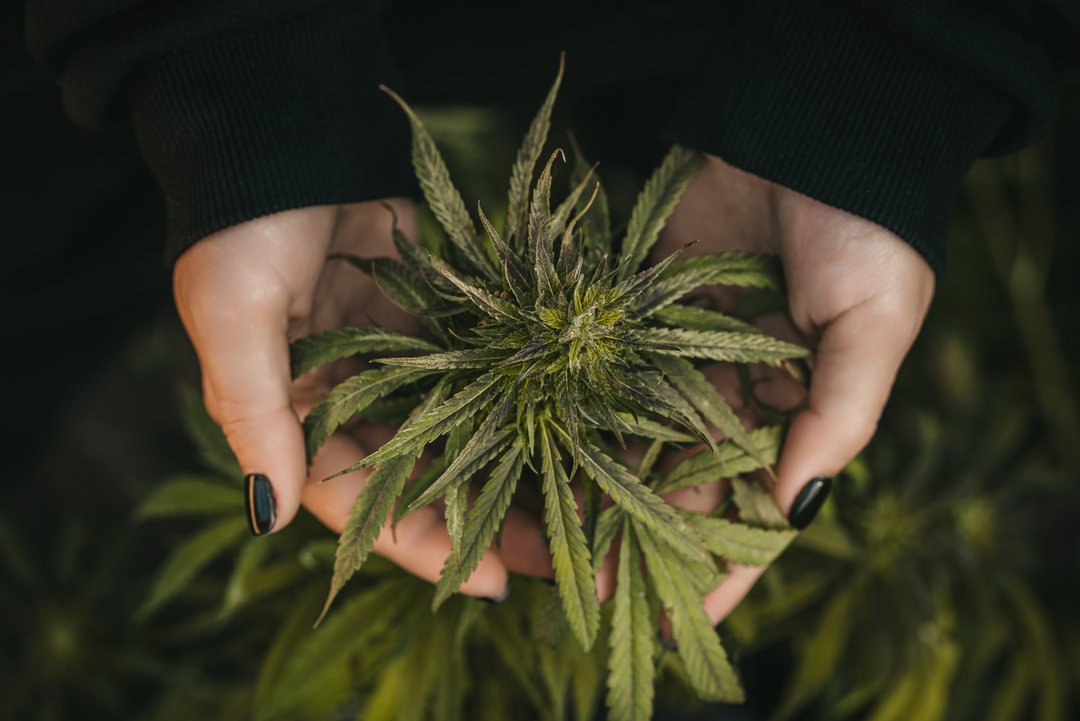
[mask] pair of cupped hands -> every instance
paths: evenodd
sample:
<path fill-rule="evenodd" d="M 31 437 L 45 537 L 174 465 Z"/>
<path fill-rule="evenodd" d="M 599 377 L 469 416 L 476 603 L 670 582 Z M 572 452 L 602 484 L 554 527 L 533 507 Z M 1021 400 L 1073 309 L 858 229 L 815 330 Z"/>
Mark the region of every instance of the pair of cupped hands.
<path fill-rule="evenodd" d="M 340 365 L 291 379 L 288 343 L 307 334 L 345 326 L 375 324 L 404 331 L 415 331 L 415 321 L 390 303 L 369 278 L 343 262 L 327 261 L 328 254 L 344 252 L 370 257 L 395 255 L 391 237 L 392 216 L 381 202 L 308 207 L 258 218 L 213 234 L 184 252 L 174 268 L 174 293 L 179 313 L 200 360 L 206 408 L 221 426 L 245 473 L 258 473 L 268 479 L 275 512 L 263 511 L 263 531 L 281 530 L 303 506 L 335 532 L 340 532 L 369 471 L 362 470 L 320 485 L 315 482 L 359 460 L 391 438 L 394 429 L 354 423 L 330 438 L 308 469 L 300 419 L 348 370 Z M 789 311 L 757 319 L 767 332 L 812 348 L 809 390 L 778 369 L 754 367 L 754 391 L 762 403 L 785 409 L 802 406 L 786 433 L 771 486 L 778 508 L 787 516 L 810 484 L 816 493 L 871 440 L 902 361 L 917 335 L 933 295 L 935 278 L 927 262 L 897 236 L 877 225 L 750 174 L 709 155 L 666 226 L 655 257 L 661 257 L 696 238 L 688 254 L 740 250 L 770 253 L 780 257 L 787 285 Z M 460 592 L 495 601 L 506 597 L 510 572 L 545 578 L 553 576 L 541 519 L 521 508 L 511 507 L 498 547 L 489 548 Z M 376 541 L 374 551 L 421 578 L 435 583 L 452 546 L 440 512 L 429 506 L 404 518 L 393 533 L 386 527 Z M 702 601 L 714 624 L 727 616 L 766 569 L 733 565 L 724 581 Z M 670 495 L 668 501 L 693 510 L 711 511 L 727 492 L 719 481 Z M 733 368 L 717 365 L 706 371 L 720 390 L 734 400 L 741 386 Z M 406 199 L 388 199 L 406 236 L 418 236 L 414 209 Z M 609 556 L 597 578 L 601 600 L 613 594 L 616 560 Z M 752 410 L 736 403 L 747 426 L 759 422 Z M 715 289 L 721 308 L 730 299 Z M 803 508 L 797 526 L 810 521 Z"/>

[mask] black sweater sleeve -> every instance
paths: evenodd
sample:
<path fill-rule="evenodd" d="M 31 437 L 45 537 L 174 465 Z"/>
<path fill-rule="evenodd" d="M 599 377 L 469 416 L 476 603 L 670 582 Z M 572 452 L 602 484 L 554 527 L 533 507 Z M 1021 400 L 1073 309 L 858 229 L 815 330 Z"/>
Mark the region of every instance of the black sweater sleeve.
<path fill-rule="evenodd" d="M 712 62 L 690 86 L 667 129 L 666 139 L 713 153 L 740 168 L 881 225 L 913 245 L 938 273 L 943 269 L 948 221 L 963 178 L 977 157 L 1014 151 L 1038 139 L 1054 118 L 1057 76 L 1076 65 L 1078 17 L 1076 0 L 1062 0 L 1056 8 L 1030 1 L 960 0 L 777 0 L 742 4 L 719 36 Z"/>
<path fill-rule="evenodd" d="M 29 0 L 27 7 L 27 43 L 32 54 L 60 83 L 65 109 L 78 125 L 93 129 L 102 126 L 113 116 L 129 115 L 141 152 L 163 192 L 167 211 L 167 255 L 170 262 L 197 240 L 217 230 L 265 214 L 309 205 L 358 201 L 416 193 L 408 162 L 409 132 L 401 111 L 377 89 L 378 82 L 400 88 L 373 9 L 363 0 L 205 0 L 170 2 L 163 0 Z"/>
<path fill-rule="evenodd" d="M 963 177 L 977 156 L 1012 151 L 1035 140 L 1053 120 L 1056 77 L 1076 64 L 1080 0 L 759 0 L 733 3 L 729 21 L 717 33 L 715 57 L 688 91 L 668 127 L 666 139 L 717 154 L 731 164 L 883 225 L 911 243 L 940 272 L 949 215 Z M 61 83 L 66 110 L 80 124 L 92 128 L 127 110 L 143 154 L 167 199 L 169 258 L 214 231 L 259 215 L 290 208 L 416 193 L 408 164 L 408 129 L 399 111 L 375 89 L 378 81 L 399 87 L 372 9 L 362 0 L 28 0 L 26 33 L 31 51 Z"/>

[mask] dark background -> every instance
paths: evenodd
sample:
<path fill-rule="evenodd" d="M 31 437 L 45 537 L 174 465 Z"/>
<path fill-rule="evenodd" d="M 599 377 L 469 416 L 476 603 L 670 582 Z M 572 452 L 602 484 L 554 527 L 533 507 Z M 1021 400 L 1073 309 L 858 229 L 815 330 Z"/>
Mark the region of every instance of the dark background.
<path fill-rule="evenodd" d="M 216 664 L 209 646 L 176 644 L 130 624 L 130 616 L 180 532 L 134 524 L 131 511 L 163 476 L 192 466 L 192 449 L 177 419 L 177 385 L 196 387 L 197 369 L 171 306 L 169 274 L 161 255 L 162 203 L 123 126 L 93 135 L 72 126 L 61 112 L 57 91 L 24 52 L 20 9 L 7 5 L 0 29 L 0 135 L 3 145 L 3 239 L 0 243 L 8 406 L 3 421 L 5 483 L 0 488 L 0 690 L 0 719 L 7 709 L 36 709 L 36 718 L 137 718 L 163 696 L 173 663 Z M 1064 481 L 1035 506 L 1029 579 L 1067 638 L 1076 628 L 1075 600 L 1077 559 L 1077 423 L 1080 333 L 1080 136 L 1080 88 L 1063 86 L 1058 121 L 1052 136 L 1019 159 L 981 163 L 958 206 L 949 263 L 926 333 L 909 361 L 888 418 L 905 416 L 899 405 L 948 414 L 946 394 L 933 391 L 954 345 L 965 348 L 974 370 L 950 377 L 951 387 L 971 383 L 978 398 L 1016 387 L 1007 404 L 979 409 L 969 418 L 1016 414 L 1030 420 L 1023 443 Z M 704 10 L 695 3 L 546 3 L 533 19 L 512 3 L 470 3 L 467 10 L 454 3 L 396 3 L 385 14 L 386 28 L 412 102 L 461 121 L 468 140 L 456 156 L 465 186 L 480 195 L 497 193 L 519 135 L 552 77 L 560 49 L 568 53 L 568 73 L 553 137 L 572 127 L 588 152 L 601 163 L 617 216 L 661 154 L 660 129 L 691 70 L 723 30 L 723 8 Z M 772 649 L 750 657 L 745 668 L 759 709 L 771 706 L 793 663 L 790 651 Z M 1017 248 L 1026 248 L 1048 272 L 1044 283 L 1026 284 L 1017 268 Z M 1080 668 L 1076 649 L 1062 654 Z M 883 433 L 905 434 L 887 421 Z M 991 475 L 1012 478 L 1004 465 Z"/>

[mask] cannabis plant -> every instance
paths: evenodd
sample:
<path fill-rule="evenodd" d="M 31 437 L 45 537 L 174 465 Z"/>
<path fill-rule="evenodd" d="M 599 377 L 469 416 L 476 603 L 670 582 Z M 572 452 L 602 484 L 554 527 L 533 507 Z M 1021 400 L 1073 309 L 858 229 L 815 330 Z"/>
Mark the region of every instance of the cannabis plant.
<path fill-rule="evenodd" d="M 304 420 L 309 460 L 334 430 L 357 414 L 392 417 L 396 408 L 410 408 L 393 438 L 361 461 L 329 477 L 373 467 L 340 538 L 327 606 L 365 560 L 393 508 L 393 520 L 441 499 L 453 547 L 435 591 L 435 608 L 455 593 L 493 542 L 519 483 L 536 484 L 541 491 L 559 597 L 568 627 L 583 649 L 592 648 L 602 627 L 594 573 L 620 533 L 619 572 L 609 638 L 609 704 L 615 719 L 646 718 L 650 713 L 660 609 L 668 614 L 689 684 L 705 699 L 736 701 L 743 692 L 700 602 L 722 579 L 726 563 L 767 563 L 793 535 L 760 486 L 738 480 L 733 487 L 740 519 L 684 512 L 666 503 L 660 494 L 765 468 L 775 456 L 778 428 L 745 431 L 734 411 L 694 362 L 779 363 L 805 355 L 804 349 L 772 337 L 727 314 L 679 302 L 704 284 L 776 289 L 778 281 L 769 257 L 731 252 L 681 259 L 680 251 L 645 267 L 662 228 L 702 159 L 696 152 L 673 147 L 641 192 L 620 240 L 612 233 L 602 186 L 576 152 L 574 176 L 564 200 L 552 206 L 553 174 L 562 150 L 552 151 L 538 173 L 562 69 L 525 137 L 511 172 L 507 213 L 499 230 L 478 205 L 482 235 L 453 184 L 439 151 L 417 115 L 393 91 L 413 127 L 412 162 L 428 205 L 445 233 L 446 241 L 429 248 L 393 231 L 398 258 L 343 257 L 371 276 L 391 301 L 419 319 L 425 333 L 413 336 L 375 327 L 344 328 L 303 338 L 292 346 L 294 374 L 358 353 L 369 357 L 369 368 L 331 389 Z M 651 472 L 664 448 L 690 445 L 700 452 L 664 475 Z M 633 469 L 620 460 L 620 449 L 635 441 L 650 443 L 641 467 Z M 432 461 L 409 483 L 425 450 Z M 579 516 L 574 483 L 581 487 L 584 508 Z M 604 495 L 614 504 L 600 512 Z M 470 505 L 471 484 L 479 488 Z"/>

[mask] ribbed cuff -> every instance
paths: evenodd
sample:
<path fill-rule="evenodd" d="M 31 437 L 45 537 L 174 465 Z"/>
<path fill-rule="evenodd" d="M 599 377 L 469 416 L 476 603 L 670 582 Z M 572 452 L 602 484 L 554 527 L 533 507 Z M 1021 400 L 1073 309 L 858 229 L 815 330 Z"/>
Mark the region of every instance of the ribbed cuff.
<path fill-rule="evenodd" d="M 857 5 L 837 0 L 788 0 L 746 16 L 730 30 L 713 62 L 684 96 L 664 136 L 670 141 L 709 152 L 744 170 L 881 225 L 910 243 L 940 275 L 944 268 L 946 235 L 953 206 L 966 172 L 1004 124 L 1010 108 L 1006 99 L 989 87 L 904 37 L 897 37 L 861 13 Z"/>
<path fill-rule="evenodd" d="M 315 13 L 292 21 L 166 55 L 144 67 L 134 79 L 126 96 L 139 146 L 164 195 L 168 214 L 166 257 L 170 263 L 195 242 L 216 231 L 259 216 L 294 208 L 418 194 L 409 164 L 409 130 L 402 111 L 376 87 L 380 83 L 400 88 L 373 12 L 362 3 L 344 2 L 322 7 Z"/>

